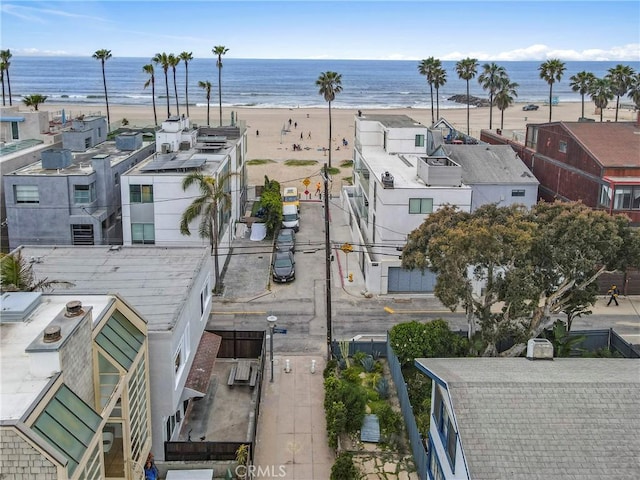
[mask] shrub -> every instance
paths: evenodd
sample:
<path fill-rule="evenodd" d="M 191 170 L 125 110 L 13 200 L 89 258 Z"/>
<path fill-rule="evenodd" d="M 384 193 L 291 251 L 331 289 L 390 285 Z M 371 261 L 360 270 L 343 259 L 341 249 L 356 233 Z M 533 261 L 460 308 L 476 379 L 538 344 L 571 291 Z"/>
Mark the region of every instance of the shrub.
<path fill-rule="evenodd" d="M 366 358 L 367 356 L 366 352 L 358 351 L 352 356 L 354 363 L 359 364 L 361 363 L 362 359 Z"/>
<path fill-rule="evenodd" d="M 380 378 L 375 387 L 375 389 L 379 396 L 383 399 L 388 399 L 389 397 L 389 382 L 384 378 Z"/>
<path fill-rule="evenodd" d="M 468 341 L 452 331 L 444 319 L 438 319 L 425 324 L 415 321 L 407 322 L 395 325 L 390 331 L 390 339 L 391 345 L 396 355 L 403 366 L 412 365 L 415 358 L 428 357 L 445 357 L 464 356 L 468 350 Z"/>
<path fill-rule="evenodd" d="M 341 378 L 346 381 L 353 384 L 360 385 L 362 382 L 360 376 L 359 376 L 362 372 L 362 368 L 354 365 L 349 367 L 342 371 Z"/>
<path fill-rule="evenodd" d="M 354 464 L 352 454 L 345 452 L 341 452 L 337 457 L 335 462 L 332 467 L 330 477 L 331 480 L 356 480 L 361 478 L 361 473 Z"/>
<path fill-rule="evenodd" d="M 347 411 L 343 402 L 333 402 L 326 411 L 326 419 L 327 427 L 328 443 L 331 448 L 337 448 L 338 438 L 341 433 L 345 432 L 347 420 Z"/>
<path fill-rule="evenodd" d="M 399 432 L 403 421 L 401 414 L 393 410 L 393 409 L 387 402 L 383 402 L 379 407 L 375 413 L 378 416 L 381 432 L 387 439 L 392 435 Z"/>
<path fill-rule="evenodd" d="M 372 356 L 369 355 L 364 358 L 360 360 L 360 362 L 365 372 L 369 373 L 373 371 L 375 366 L 375 362 Z"/>
<path fill-rule="evenodd" d="M 337 366 L 338 366 L 338 361 L 335 359 L 330 359 L 332 360 L 328 361 L 323 371 L 323 376 L 326 380 L 329 376 L 335 375 Z"/>

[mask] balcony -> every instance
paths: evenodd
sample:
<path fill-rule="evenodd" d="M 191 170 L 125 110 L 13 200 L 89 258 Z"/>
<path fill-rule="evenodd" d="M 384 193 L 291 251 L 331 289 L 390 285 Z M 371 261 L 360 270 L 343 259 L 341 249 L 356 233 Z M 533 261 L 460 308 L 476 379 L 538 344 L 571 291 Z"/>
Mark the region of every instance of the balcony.
<path fill-rule="evenodd" d="M 460 186 L 462 183 L 462 167 L 451 160 L 447 157 L 419 157 L 417 168 L 419 177 L 424 181 L 427 186 Z"/>

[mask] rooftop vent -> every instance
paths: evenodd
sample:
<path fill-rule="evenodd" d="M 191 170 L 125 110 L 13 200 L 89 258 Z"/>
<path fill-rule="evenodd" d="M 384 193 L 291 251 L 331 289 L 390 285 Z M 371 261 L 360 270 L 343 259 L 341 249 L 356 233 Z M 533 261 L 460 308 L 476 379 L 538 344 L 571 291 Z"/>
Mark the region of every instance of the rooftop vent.
<path fill-rule="evenodd" d="M 171 152 L 171 145 L 168 143 L 164 143 L 162 144 L 161 145 L 161 153 L 166 154 Z"/>
<path fill-rule="evenodd" d="M 384 188 L 394 188 L 394 177 L 387 171 L 385 171 L 383 175 L 382 173 L 381 179 L 383 187 Z"/>
<path fill-rule="evenodd" d="M 553 360 L 553 345 L 549 340 L 545 339 L 537 338 L 527 340 L 527 345 L 526 358 L 532 360 Z"/>
<path fill-rule="evenodd" d="M 55 343 L 61 339 L 61 327 L 56 325 L 54 326 L 49 326 L 44 330 L 43 341 L 45 343 Z"/>
<path fill-rule="evenodd" d="M 42 168 L 47 170 L 62 169 L 66 168 L 70 166 L 72 162 L 72 155 L 71 150 L 67 149 L 50 149 L 42 152 L 41 154 Z"/>
<path fill-rule="evenodd" d="M 66 304 L 66 308 L 65 315 L 67 317 L 75 317 L 80 315 L 84 313 L 82 309 L 82 303 L 79 301 L 71 301 Z"/>

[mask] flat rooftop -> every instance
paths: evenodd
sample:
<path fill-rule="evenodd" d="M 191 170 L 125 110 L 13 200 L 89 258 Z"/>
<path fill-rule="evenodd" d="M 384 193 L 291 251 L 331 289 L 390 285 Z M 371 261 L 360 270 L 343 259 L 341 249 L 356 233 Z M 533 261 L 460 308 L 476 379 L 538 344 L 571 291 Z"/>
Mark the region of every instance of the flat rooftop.
<path fill-rule="evenodd" d="M 38 353 L 26 354 L 25 349 L 32 347 L 42 338 L 44 329 L 65 309 L 67 302 L 80 300 L 85 311 L 91 306 L 94 321 L 99 320 L 116 297 L 109 295 L 76 295 L 42 295 L 38 304 L 30 313 L 25 322 L 0 323 L 0 421 L 15 422 L 23 416 L 57 372 L 44 370 L 40 375 L 32 372 L 30 355 L 38 355 Z M 10 313 L 10 309 L 21 309 L 20 298 L 23 292 L 3 294 L 2 313 Z"/>
<path fill-rule="evenodd" d="M 214 174 L 219 168 L 222 162 L 231 150 L 232 146 L 228 145 L 214 152 L 204 152 L 194 149 L 192 149 L 164 154 L 157 151 L 126 172 L 126 175 L 186 175 L 191 172 L 194 168 L 199 168 L 202 173 L 206 175 Z"/>
<path fill-rule="evenodd" d="M 388 128 L 415 128 L 421 126 L 426 128 L 423 124 L 406 115 L 386 114 L 363 114 L 357 118 L 361 120 L 366 121 L 376 121 Z"/>
<path fill-rule="evenodd" d="M 210 261 L 209 247 L 199 247 L 121 246 L 117 248 L 106 246 L 76 247 L 71 246 L 25 246 L 20 248 L 24 260 L 35 260 L 31 263 L 36 278 L 40 279 L 45 278 L 73 282 L 73 287 L 55 290 L 59 293 L 86 294 L 84 295 L 116 293 L 126 300 L 148 323 L 149 332 L 171 330 L 175 324 L 198 274 Z"/>

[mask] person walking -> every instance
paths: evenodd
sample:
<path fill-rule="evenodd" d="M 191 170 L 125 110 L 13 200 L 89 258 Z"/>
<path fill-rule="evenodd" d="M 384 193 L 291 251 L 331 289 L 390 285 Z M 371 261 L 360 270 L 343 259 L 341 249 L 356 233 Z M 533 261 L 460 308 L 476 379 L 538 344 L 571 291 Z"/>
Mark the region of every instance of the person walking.
<path fill-rule="evenodd" d="M 321 194 L 321 189 L 322 185 L 321 182 L 317 182 L 316 187 L 316 193 L 315 191 L 316 196 L 322 195 Z"/>
<path fill-rule="evenodd" d="M 618 294 L 619 296 L 619 291 L 616 285 L 612 285 L 610 289 L 608 290 L 607 294 L 611 295 L 610 296 L 609 302 L 607 304 L 608 307 L 610 305 L 612 301 L 616 303 L 615 304 L 617 307 L 619 304 L 617 300 Z"/>

